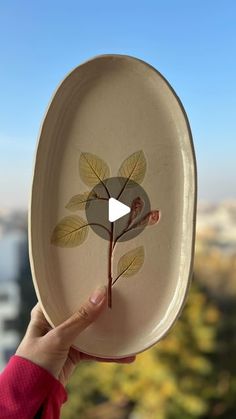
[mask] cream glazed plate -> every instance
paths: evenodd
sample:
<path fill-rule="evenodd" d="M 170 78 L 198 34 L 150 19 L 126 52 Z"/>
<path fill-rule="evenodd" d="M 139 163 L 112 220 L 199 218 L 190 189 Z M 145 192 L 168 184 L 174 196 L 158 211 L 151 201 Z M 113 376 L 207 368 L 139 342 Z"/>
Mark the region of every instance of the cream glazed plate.
<path fill-rule="evenodd" d="M 81 351 L 94 356 L 114 359 L 142 352 L 156 343 L 167 333 L 179 315 L 184 303 L 190 282 L 193 262 L 196 214 L 196 164 L 192 138 L 187 116 L 179 99 L 170 85 L 157 70 L 145 62 L 130 56 L 110 54 L 98 56 L 78 66 L 63 80 L 53 97 L 42 124 L 36 153 L 29 208 L 29 253 L 34 286 L 45 315 L 50 324 L 54 327 L 76 312 L 96 287 L 103 284 L 108 286 L 106 306 L 97 321 L 84 330 L 73 344 Z M 107 218 L 103 227 L 96 208 L 108 208 L 108 200 L 111 196 L 130 207 L 130 212 L 121 219 L 121 231 L 116 230 L 116 221 L 110 222 Z M 122 190 L 114 197 L 110 181 L 115 180 Z"/>

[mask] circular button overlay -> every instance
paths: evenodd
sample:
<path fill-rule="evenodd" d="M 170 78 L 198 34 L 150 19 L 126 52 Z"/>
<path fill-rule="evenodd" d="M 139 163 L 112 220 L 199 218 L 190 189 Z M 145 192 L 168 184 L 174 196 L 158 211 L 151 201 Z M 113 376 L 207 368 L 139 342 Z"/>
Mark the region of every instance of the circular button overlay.
<path fill-rule="evenodd" d="M 110 241 L 111 237 L 115 241 L 126 241 L 132 239 L 141 233 L 147 224 L 146 222 L 148 215 L 150 212 L 150 201 L 144 189 L 137 183 L 127 178 L 119 177 L 111 177 L 98 183 L 91 191 L 88 197 L 85 209 L 88 223 L 95 233 L 104 239 Z M 109 221 L 109 198 L 113 198 L 118 201 L 117 203 L 119 208 L 119 203 L 124 204 L 130 208 L 130 212 L 112 222 Z"/>

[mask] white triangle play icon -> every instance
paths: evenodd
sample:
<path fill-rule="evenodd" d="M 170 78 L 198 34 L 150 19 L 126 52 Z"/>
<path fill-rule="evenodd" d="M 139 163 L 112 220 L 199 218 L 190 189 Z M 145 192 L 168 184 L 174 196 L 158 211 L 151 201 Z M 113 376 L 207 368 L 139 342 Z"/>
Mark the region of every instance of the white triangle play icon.
<path fill-rule="evenodd" d="M 110 222 L 113 222 L 119 219 L 129 213 L 131 209 L 128 206 L 113 198 L 110 198 L 109 200 L 108 213 L 108 217 Z"/>

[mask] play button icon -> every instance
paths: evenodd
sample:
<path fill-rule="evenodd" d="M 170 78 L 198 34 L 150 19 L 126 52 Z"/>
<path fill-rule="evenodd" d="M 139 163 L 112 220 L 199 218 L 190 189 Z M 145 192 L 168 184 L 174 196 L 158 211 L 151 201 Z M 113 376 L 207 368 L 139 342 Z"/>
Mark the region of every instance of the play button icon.
<path fill-rule="evenodd" d="M 94 232 L 105 240 L 122 241 L 126 241 L 135 237 L 141 233 L 145 227 L 144 217 L 150 212 L 150 204 L 148 196 L 140 184 L 126 178 L 118 177 L 112 177 L 98 183 L 89 193 L 85 209 L 86 213 L 86 217 L 89 225 Z"/>
<path fill-rule="evenodd" d="M 114 198 L 110 198 L 109 201 L 108 217 L 110 222 L 114 222 L 121 218 L 129 213 L 130 213 L 131 209 L 130 207 L 124 204 L 118 200 Z"/>

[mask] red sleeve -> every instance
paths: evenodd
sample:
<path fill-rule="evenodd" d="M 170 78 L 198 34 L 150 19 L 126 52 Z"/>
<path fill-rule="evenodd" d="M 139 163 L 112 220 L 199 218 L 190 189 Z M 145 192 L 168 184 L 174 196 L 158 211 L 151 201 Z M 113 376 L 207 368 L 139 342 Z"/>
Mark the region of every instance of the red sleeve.
<path fill-rule="evenodd" d="M 10 359 L 6 367 L 0 375 L 0 418 L 9 419 L 32 419 L 35 417 L 42 419 L 56 419 L 60 417 L 60 407 L 67 399 L 67 394 L 62 384 L 51 374 L 46 370 L 30 361 L 14 354 Z"/>

